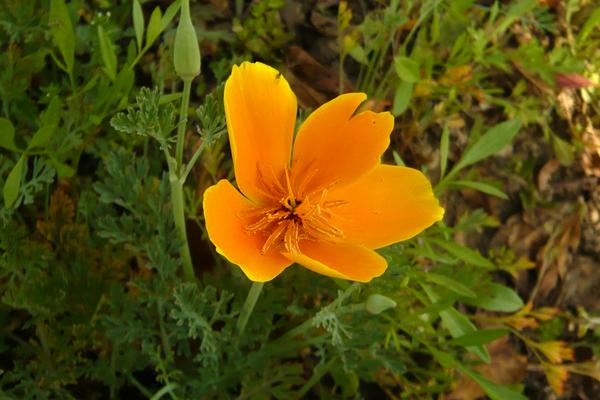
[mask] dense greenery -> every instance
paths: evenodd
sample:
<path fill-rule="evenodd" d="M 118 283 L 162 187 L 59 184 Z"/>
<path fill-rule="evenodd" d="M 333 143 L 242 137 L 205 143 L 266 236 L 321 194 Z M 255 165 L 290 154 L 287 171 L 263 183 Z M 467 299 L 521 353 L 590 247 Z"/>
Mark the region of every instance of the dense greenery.
<path fill-rule="evenodd" d="M 517 276 L 543 274 L 570 244 L 565 221 L 549 246 L 547 265 L 506 245 L 477 241 L 474 237 L 489 238 L 505 221 L 510 209 L 550 209 L 537 180 L 540 168 L 549 160 L 557 159 L 556 168 L 574 169 L 589 148 L 586 136 L 599 126 L 600 9 L 589 1 L 370 1 L 326 2 L 265 0 L 249 2 L 191 1 L 191 15 L 203 53 L 201 74 L 191 82 L 191 104 L 180 107 L 187 94 L 172 61 L 181 1 L 51 0 L 0 0 L 0 187 L 0 398 L 18 399 L 173 398 L 412 398 L 474 398 L 485 393 L 492 399 L 519 399 L 547 394 L 522 373 L 506 379 L 488 371 L 499 355 L 490 344 L 511 338 L 501 346 L 515 359 L 528 358 L 531 374 L 539 380 L 546 374 L 554 391 L 562 393 L 567 372 L 599 378 L 600 329 L 593 310 L 562 309 L 536 295 L 540 286 L 516 289 Z M 365 285 L 334 280 L 294 266 L 265 286 L 242 334 L 237 322 L 251 284 L 237 268 L 218 255 L 206 237 L 201 206 L 203 190 L 221 178 L 233 179 L 222 100 L 223 84 L 233 65 L 243 60 L 261 60 L 276 67 L 315 99 L 332 98 L 331 92 L 355 90 L 367 92 L 373 109 L 390 109 L 397 119 L 388 161 L 424 169 L 447 211 L 445 220 L 411 240 L 381 250 L 390 266 L 384 275 Z M 325 43 L 322 58 L 333 58 L 333 67 L 303 60 L 291 51 L 317 39 Z M 187 232 L 194 277 L 185 274 L 182 229 Z M 335 77 L 326 84 L 309 72 L 314 63 Z M 476 382 L 471 397 L 456 392 L 457 382 Z M 570 346 L 587 349 L 587 359 L 574 358 Z M 478 196 L 480 207 L 465 206 L 463 196 Z M 581 330 L 575 336 L 567 334 L 566 326 L 575 321 Z M 184 220 L 177 221 L 177 204 L 183 204 Z M 565 201 L 572 215 L 584 212 Z M 183 178 L 178 193 L 173 178 Z M 300 105 L 317 106 L 301 98 Z"/>

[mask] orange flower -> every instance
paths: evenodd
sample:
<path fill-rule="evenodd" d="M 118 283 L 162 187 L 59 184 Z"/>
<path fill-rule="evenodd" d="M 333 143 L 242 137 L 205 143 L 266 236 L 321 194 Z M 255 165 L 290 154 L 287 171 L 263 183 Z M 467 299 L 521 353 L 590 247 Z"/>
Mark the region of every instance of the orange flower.
<path fill-rule="evenodd" d="M 387 267 L 387 261 L 373 250 L 412 237 L 442 218 L 444 211 L 433 194 L 430 183 L 420 171 L 405 167 L 380 165 L 380 157 L 387 148 L 394 121 L 391 114 L 356 110 L 367 97 L 361 93 L 351 93 L 340 96 L 320 107 L 307 118 L 294 138 L 297 108 L 297 101 L 286 80 L 278 71 L 264 64 L 246 62 L 234 67 L 225 87 L 225 109 L 236 179 L 240 192 L 225 179 L 205 190 L 203 205 L 207 231 L 218 252 L 240 267 L 250 280 L 260 282 L 269 281 L 295 262 L 323 275 L 364 282 L 382 274 Z"/>

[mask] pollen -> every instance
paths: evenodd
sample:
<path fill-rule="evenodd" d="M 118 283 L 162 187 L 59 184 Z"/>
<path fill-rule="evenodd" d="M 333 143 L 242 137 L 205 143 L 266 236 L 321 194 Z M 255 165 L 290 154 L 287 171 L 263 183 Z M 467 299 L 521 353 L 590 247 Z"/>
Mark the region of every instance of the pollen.
<path fill-rule="evenodd" d="M 274 176 L 274 183 L 267 184 L 262 173 L 258 173 L 258 185 L 269 200 L 268 204 L 255 207 L 240 217 L 250 220 L 246 228 L 247 234 L 261 234 L 266 237 L 265 241 L 261 249 L 261 254 L 265 255 L 271 248 L 279 251 L 294 254 L 300 253 L 299 242 L 305 240 L 337 242 L 345 238 L 343 231 L 336 227 L 334 223 L 337 217 L 334 212 L 336 208 L 346 204 L 346 200 L 327 200 L 329 187 L 319 189 L 306 194 L 301 190 L 294 192 L 292 183 L 290 179 L 290 172 L 286 167 L 284 176 L 285 184 Z M 300 182 L 299 188 L 303 188 L 305 182 Z"/>

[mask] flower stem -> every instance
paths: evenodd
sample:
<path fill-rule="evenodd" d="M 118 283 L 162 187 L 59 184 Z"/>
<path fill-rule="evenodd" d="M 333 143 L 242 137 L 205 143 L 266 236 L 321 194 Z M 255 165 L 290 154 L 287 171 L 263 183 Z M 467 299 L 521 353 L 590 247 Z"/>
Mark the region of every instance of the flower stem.
<path fill-rule="evenodd" d="M 180 256 L 182 261 L 185 279 L 188 281 L 194 281 L 195 276 L 191 256 L 189 249 L 186 228 L 184 195 L 183 188 L 185 180 L 180 177 L 183 169 L 183 154 L 187 121 L 187 114 L 189 106 L 189 101 L 191 89 L 191 78 L 184 81 L 183 95 L 182 95 L 177 137 L 175 160 L 166 152 L 165 156 L 169 166 L 169 178 L 171 189 L 171 197 L 174 222 L 182 242 L 180 250 Z"/>
<path fill-rule="evenodd" d="M 327 363 L 321 363 L 315 368 L 314 373 L 311 377 L 297 393 L 297 398 L 303 398 L 317 382 L 319 382 L 323 376 L 331 370 L 334 365 L 338 360 L 336 357 L 332 357 Z"/>
<path fill-rule="evenodd" d="M 187 117 L 189 105 L 189 101 L 191 89 L 191 79 L 184 80 L 184 84 L 179 117 L 179 122 L 177 134 L 176 161 L 178 171 L 182 169 L 183 165 L 183 157 L 185 137 L 185 133 L 187 125 Z"/>
<path fill-rule="evenodd" d="M 246 326 L 250 316 L 260 295 L 264 285 L 264 283 L 260 282 L 254 282 L 249 292 L 245 302 L 241 310 L 236 326 L 237 331 L 239 336 L 241 336 Z"/>
<path fill-rule="evenodd" d="M 185 217 L 184 198 L 182 181 L 176 176 L 170 174 L 171 194 L 172 205 L 174 221 L 181 240 L 180 256 L 182 261 L 184 276 L 186 280 L 191 282 L 194 281 L 195 277 L 191 256 L 188 244 Z"/>

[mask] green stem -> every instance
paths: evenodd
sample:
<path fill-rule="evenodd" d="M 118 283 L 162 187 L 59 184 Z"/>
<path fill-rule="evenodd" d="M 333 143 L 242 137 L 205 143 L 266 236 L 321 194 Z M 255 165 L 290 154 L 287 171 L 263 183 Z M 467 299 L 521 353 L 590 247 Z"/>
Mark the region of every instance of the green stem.
<path fill-rule="evenodd" d="M 169 359 L 171 356 L 171 348 L 168 336 L 166 332 L 163 320 L 164 307 L 163 304 L 162 299 L 158 299 L 157 307 L 159 322 L 159 326 L 162 344 L 166 359 Z"/>
<path fill-rule="evenodd" d="M 254 282 L 249 292 L 245 302 L 241 310 L 236 326 L 237 331 L 239 336 L 241 336 L 246 326 L 250 316 L 252 313 L 259 296 L 263 288 L 264 283 L 260 282 Z"/>
<path fill-rule="evenodd" d="M 169 383 L 166 385 L 153 395 L 150 400 L 158 400 L 165 396 L 164 395 L 168 393 L 173 399 L 177 399 L 177 397 L 174 393 L 174 390 L 179 386 L 173 383 Z"/>
<path fill-rule="evenodd" d="M 235 9 L 236 17 L 241 20 L 241 19 L 243 12 L 244 1 L 242 0 L 236 0 L 235 3 Z"/>
<path fill-rule="evenodd" d="M 150 398 L 153 396 L 151 392 L 145 387 L 130 373 L 128 373 L 127 376 L 128 378 L 131 382 L 145 397 Z"/>
<path fill-rule="evenodd" d="M 206 145 L 207 141 L 203 141 L 197 149 L 188 163 L 187 163 L 186 167 L 181 176 L 181 179 L 182 183 L 185 183 L 189 174 L 194 166 L 197 160 L 207 146 Z"/>
<path fill-rule="evenodd" d="M 192 80 L 188 79 L 184 81 L 183 94 L 181 100 L 181 104 L 179 118 L 179 122 L 177 134 L 176 157 L 176 164 L 179 170 L 183 167 L 183 157 L 185 137 L 185 133 L 187 125 L 187 117 L 189 105 L 189 101 L 191 89 L 191 81 Z"/>
<path fill-rule="evenodd" d="M 321 380 L 321 379 L 334 365 L 338 358 L 334 357 L 324 364 L 320 364 L 315 368 L 314 373 L 308 381 L 302 387 L 297 394 L 297 398 L 303 398 L 314 385 Z"/>
<path fill-rule="evenodd" d="M 282 343 L 284 343 L 304 333 L 313 326 L 313 324 L 315 317 L 312 317 L 288 331 L 278 338 L 268 344 L 269 348 L 278 346 Z M 335 300 L 328 306 L 333 308 L 340 307 L 338 306 L 360 286 L 356 282 L 350 286 Z M 345 307 L 341 307 L 337 311 L 340 315 L 365 310 L 365 303 L 360 303 L 358 304 L 352 304 Z"/>
<path fill-rule="evenodd" d="M 183 265 L 185 279 L 190 282 L 194 281 L 195 277 L 191 256 L 189 249 L 186 229 L 185 206 L 183 190 L 184 184 L 181 174 L 183 167 L 183 154 L 187 121 L 187 114 L 189 106 L 189 101 L 191 89 L 191 80 L 184 80 L 183 96 L 182 94 L 177 137 L 175 160 L 173 160 L 169 153 L 165 150 L 165 155 L 169 168 L 169 179 L 171 187 L 171 197 L 174 221 L 182 242 L 180 251 L 180 255 Z"/>
<path fill-rule="evenodd" d="M 182 242 L 180 250 L 180 255 L 182 260 L 185 279 L 188 281 L 193 282 L 195 277 L 191 256 L 188 244 L 185 217 L 183 186 L 181 179 L 170 172 L 171 196 L 173 213 L 175 224 Z"/>

